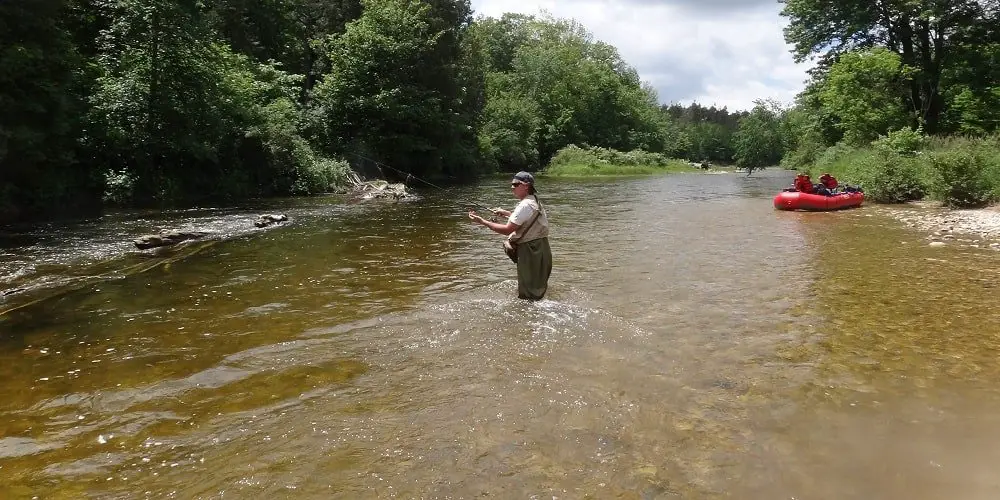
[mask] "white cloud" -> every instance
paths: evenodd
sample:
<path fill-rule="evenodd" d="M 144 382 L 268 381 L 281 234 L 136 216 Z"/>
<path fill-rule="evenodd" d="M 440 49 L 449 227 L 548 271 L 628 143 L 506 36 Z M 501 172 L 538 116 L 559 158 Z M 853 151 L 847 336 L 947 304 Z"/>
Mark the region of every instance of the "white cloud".
<path fill-rule="evenodd" d="M 770 98 L 789 103 L 803 87 L 808 65 L 795 63 L 781 33 L 786 21 L 778 15 L 782 6 L 775 0 L 564 0 L 560 2 L 548 0 L 471 0 L 477 15 L 497 17 L 506 12 L 537 14 L 546 11 L 557 17 L 576 19 L 599 39 L 617 47 L 622 57 L 658 90 L 660 101 L 688 103 L 697 101 L 704 105 L 727 106 L 730 110 L 751 109 L 754 99 Z"/>

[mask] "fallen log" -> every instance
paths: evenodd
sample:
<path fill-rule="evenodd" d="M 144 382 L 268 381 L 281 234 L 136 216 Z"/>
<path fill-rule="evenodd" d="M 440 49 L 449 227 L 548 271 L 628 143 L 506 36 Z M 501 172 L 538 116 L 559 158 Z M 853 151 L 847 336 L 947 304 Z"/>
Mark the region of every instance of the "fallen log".
<path fill-rule="evenodd" d="M 201 231 L 165 231 L 158 234 L 146 235 L 140 237 L 133 240 L 134 245 L 141 250 L 158 247 L 174 245 L 185 241 L 202 238 L 212 233 Z"/>
<path fill-rule="evenodd" d="M 275 223 L 287 221 L 288 219 L 286 215 L 282 214 L 264 214 L 258 216 L 258 219 L 254 223 L 255 226 L 259 228 L 263 228 Z"/>
<path fill-rule="evenodd" d="M 383 180 L 374 180 L 365 182 L 355 183 L 353 190 L 355 197 L 362 200 L 383 199 L 391 199 L 396 201 L 413 196 L 408 191 L 404 183 L 389 183 Z"/>

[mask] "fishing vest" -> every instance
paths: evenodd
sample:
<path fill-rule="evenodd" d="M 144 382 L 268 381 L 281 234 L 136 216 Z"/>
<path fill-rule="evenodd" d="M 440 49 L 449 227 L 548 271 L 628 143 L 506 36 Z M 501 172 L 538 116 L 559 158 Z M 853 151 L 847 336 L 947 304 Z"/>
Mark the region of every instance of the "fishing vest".
<path fill-rule="evenodd" d="M 520 243 L 534 240 L 544 238 L 549 236 L 549 227 L 544 208 L 538 213 L 537 220 L 531 222 L 534 215 L 539 209 L 539 204 L 537 200 L 534 196 L 528 196 L 519 202 L 514 211 L 515 213 L 524 205 L 531 207 L 532 211 L 528 218 L 521 224 L 519 229 L 507 237 L 512 241 Z M 520 232 L 527 226 L 527 231 L 523 234 Z M 514 213 L 510 216 L 513 217 Z"/>

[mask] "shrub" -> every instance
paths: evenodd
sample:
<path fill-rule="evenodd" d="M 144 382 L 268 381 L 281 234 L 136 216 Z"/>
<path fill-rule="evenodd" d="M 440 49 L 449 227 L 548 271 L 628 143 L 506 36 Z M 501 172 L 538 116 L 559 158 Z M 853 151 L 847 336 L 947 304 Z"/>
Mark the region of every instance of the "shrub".
<path fill-rule="evenodd" d="M 821 143 L 810 141 L 801 143 L 794 149 L 783 156 L 780 162 L 780 167 L 789 170 L 803 170 L 816 163 L 818 157 L 826 149 Z"/>
<path fill-rule="evenodd" d="M 600 147 L 588 147 L 584 148 L 571 144 L 561 149 L 555 154 L 550 162 L 550 166 L 563 165 L 603 165 L 610 164 L 622 166 L 640 166 L 663 167 L 670 165 L 675 161 L 660 153 L 654 153 L 638 150 L 626 152 Z"/>
<path fill-rule="evenodd" d="M 990 157 L 973 147 L 963 147 L 958 149 L 933 153 L 928 159 L 933 174 L 932 195 L 949 207 L 960 208 L 980 207 L 995 199 L 996 193 L 990 177 L 996 170 L 997 166 L 993 164 Z"/>
<path fill-rule="evenodd" d="M 657 172 L 677 170 L 691 170 L 684 162 L 670 158 L 660 153 L 654 153 L 638 150 L 623 152 L 612 149 L 599 147 L 588 147 L 584 148 L 574 145 L 569 145 L 559 150 L 553 157 L 545 171 L 549 175 L 577 176 L 598 175 L 626 175 L 649 174 Z"/>
<path fill-rule="evenodd" d="M 886 135 L 882 135 L 872 141 L 872 145 L 876 150 L 880 150 L 904 156 L 914 156 L 925 148 L 927 144 L 927 138 L 923 135 L 922 130 L 916 130 L 909 128 L 889 131 Z"/>
<path fill-rule="evenodd" d="M 863 187 L 866 197 L 874 201 L 884 203 L 900 203 L 922 198 L 927 191 L 926 184 L 921 173 L 920 166 L 916 158 L 905 156 L 884 149 L 877 150 L 866 156 L 852 168 L 852 173 L 846 180 L 857 182 Z"/>
<path fill-rule="evenodd" d="M 329 192 L 336 187 L 346 185 L 348 181 L 349 164 L 345 161 L 319 157 L 314 159 L 310 162 L 297 165 L 296 170 L 296 179 L 292 187 L 292 194 L 312 194 Z"/>
<path fill-rule="evenodd" d="M 110 205 L 127 205 L 132 202 L 134 188 L 136 181 L 136 175 L 126 170 L 114 171 L 116 170 L 109 170 L 104 173 L 104 186 L 103 201 Z"/>

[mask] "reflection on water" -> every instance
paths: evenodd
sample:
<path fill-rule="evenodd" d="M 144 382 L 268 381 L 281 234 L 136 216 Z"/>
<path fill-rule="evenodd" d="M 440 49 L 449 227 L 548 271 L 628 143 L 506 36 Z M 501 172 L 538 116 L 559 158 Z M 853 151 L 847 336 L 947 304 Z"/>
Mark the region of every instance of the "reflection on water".
<path fill-rule="evenodd" d="M 256 213 L 233 210 L 179 212 L 151 223 L 126 214 L 72 228 L 48 228 L 47 244 L 31 231 L 4 248 L 0 263 L 6 282 L 32 285 L 98 265 L 103 273 L 77 273 L 89 279 L 47 288 L 58 293 L 0 316 L 0 491 L 5 497 L 162 496 L 217 498 L 274 495 L 314 498 L 400 497 L 647 498 L 995 498 L 997 392 L 993 387 L 1000 317 L 990 309 L 996 273 L 995 252 L 932 247 L 869 208 L 821 215 L 773 211 L 769 198 L 791 179 L 787 173 L 767 171 L 746 179 L 743 175 L 688 175 L 597 181 L 543 181 L 540 192 L 552 224 L 555 265 L 548 299 L 534 303 L 517 300 L 513 269 L 500 249 L 499 238 L 470 223 L 456 198 L 513 206 L 505 181 L 424 194 L 413 202 L 346 204 L 338 197 L 275 201 L 266 211 L 288 213 L 291 223 L 257 232 L 243 227 Z M 114 245 L 164 226 L 211 226 L 225 237 L 176 250 L 189 253 L 152 256 Z"/>

